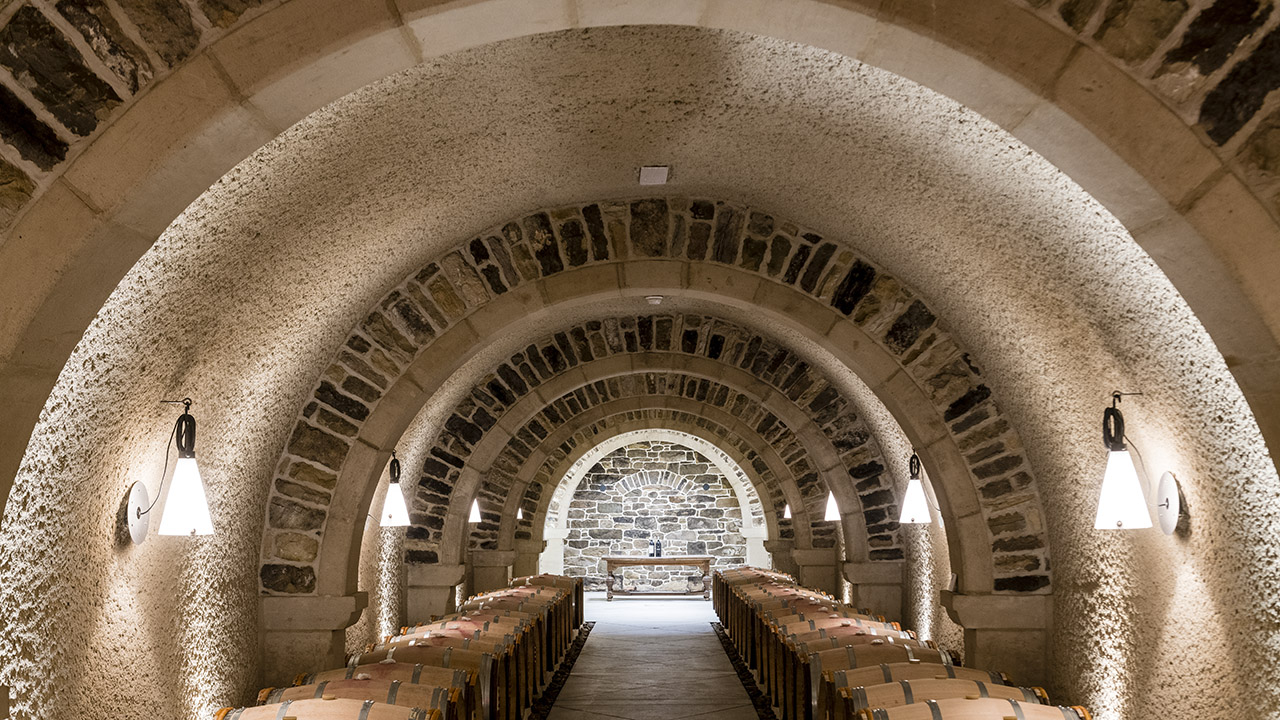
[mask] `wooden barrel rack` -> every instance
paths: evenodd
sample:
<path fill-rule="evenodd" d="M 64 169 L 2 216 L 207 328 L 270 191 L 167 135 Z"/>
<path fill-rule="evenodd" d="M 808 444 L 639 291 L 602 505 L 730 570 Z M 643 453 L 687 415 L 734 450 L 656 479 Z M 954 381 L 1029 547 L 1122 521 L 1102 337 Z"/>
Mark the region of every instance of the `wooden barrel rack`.
<path fill-rule="evenodd" d="M 826 593 L 801 587 L 787 574 L 747 567 L 712 573 L 712 605 L 732 645 L 781 720 L 1005 720 L 1092 720 L 1085 707 L 1052 705 L 1043 688 L 1016 686 L 1004 672 L 962 667 L 951 653 L 876 614 L 841 603 Z"/>
<path fill-rule="evenodd" d="M 584 620 L 582 579 L 551 575 L 537 575 L 513 579 L 511 587 L 470 597 L 455 612 L 410 626 L 350 657 L 346 667 L 326 669 L 297 676 L 291 688 L 268 687 L 259 692 L 257 706 L 219 709 L 214 720 L 275 720 L 284 717 L 300 720 L 522 720 L 545 689 L 568 652 Z"/>

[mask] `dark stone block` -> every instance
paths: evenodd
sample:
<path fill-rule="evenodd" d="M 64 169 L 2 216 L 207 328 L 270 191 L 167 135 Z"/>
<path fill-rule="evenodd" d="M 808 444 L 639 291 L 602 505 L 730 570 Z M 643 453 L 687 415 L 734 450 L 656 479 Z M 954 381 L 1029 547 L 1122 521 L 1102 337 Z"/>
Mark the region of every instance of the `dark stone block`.
<path fill-rule="evenodd" d="M 860 480 L 878 475 L 885 470 L 884 466 L 878 461 L 873 460 L 866 463 L 863 463 L 850 468 L 849 473 L 852 478 Z"/>
<path fill-rule="evenodd" d="M 883 522 L 890 519 L 888 508 L 878 508 L 870 510 L 864 511 L 864 516 L 865 524 L 869 526 Z"/>
<path fill-rule="evenodd" d="M 646 530 L 633 530 L 630 529 L 623 531 L 624 538 L 631 539 L 647 539 L 653 534 Z"/>
<path fill-rule="evenodd" d="M 543 277 L 550 276 L 563 270 L 564 266 L 548 215 L 544 213 L 538 213 L 524 218 L 524 229 L 527 240 L 538 262 Z"/>
<path fill-rule="evenodd" d="M 469 444 L 474 446 L 483 437 L 483 433 L 478 426 L 463 418 L 454 413 L 445 421 L 445 429 L 452 433 Z"/>
<path fill-rule="evenodd" d="M 732 264 L 738 255 L 740 242 L 742 237 L 744 220 L 742 211 L 729 206 L 723 206 L 717 216 L 715 224 L 713 255 L 712 259 L 717 262 L 727 264 Z"/>
<path fill-rule="evenodd" d="M 1164 60 L 1166 71 L 1172 65 L 1185 62 L 1195 65 L 1202 75 L 1208 75 L 1219 69 L 1236 50 L 1241 42 L 1261 27 L 1270 16 L 1274 8 L 1270 2 L 1264 3 L 1260 0 L 1219 0 L 1203 10 L 1191 21 L 1178 46 L 1167 54 Z"/>
<path fill-rule="evenodd" d="M 350 445 L 340 438 L 304 423 L 300 423 L 296 426 L 290 441 L 288 449 L 291 454 L 310 460 L 333 470 L 340 469 Z"/>
<path fill-rule="evenodd" d="M 494 259 L 501 268 L 508 286 L 514 286 L 519 284 L 521 280 L 512 260 L 511 255 L 507 248 L 503 239 L 497 236 L 489 236 L 488 245 Z"/>
<path fill-rule="evenodd" d="M 1059 9 L 1060 17 L 1077 32 L 1082 32 L 1099 4 L 1100 0 L 1065 0 Z"/>
<path fill-rule="evenodd" d="M 763 240 L 749 235 L 744 239 L 742 255 L 740 266 L 744 269 L 755 272 L 759 271 L 762 262 L 767 248 L 767 243 Z"/>
<path fill-rule="evenodd" d="M 188 57 L 198 46 L 199 34 L 185 5 L 181 0 L 120 0 L 119 4 L 139 29 L 143 38 L 162 59 L 172 67 Z"/>
<path fill-rule="evenodd" d="M 424 550 L 407 550 L 405 557 L 406 562 L 412 564 L 436 564 L 439 560 L 437 551 Z"/>
<path fill-rule="evenodd" d="M 484 431 L 491 429 L 496 423 L 496 418 L 483 408 L 477 408 L 472 415 L 471 420 Z"/>
<path fill-rule="evenodd" d="M 1013 491 L 1011 483 L 1007 480 L 1001 480 L 981 486 L 980 491 L 984 499 L 991 499 L 1005 495 Z"/>
<path fill-rule="evenodd" d="M 485 384 L 485 388 L 489 394 L 504 406 L 509 406 L 516 401 L 515 395 L 504 385 L 498 379 L 491 379 Z"/>
<path fill-rule="evenodd" d="M 635 523 L 636 527 L 640 529 L 656 529 L 658 525 L 658 518 L 654 517 L 637 517 Z"/>
<path fill-rule="evenodd" d="M 896 500 L 892 490 L 886 488 L 860 496 L 861 503 L 863 507 L 870 508 L 895 504 Z"/>
<path fill-rule="evenodd" d="M 596 261 L 601 261 L 609 259 L 609 246 L 601 212 L 598 205 L 592 204 L 583 208 L 583 215 L 591 241 L 592 258 Z"/>
<path fill-rule="evenodd" d="M 315 392 L 315 398 L 356 421 L 363 421 L 369 416 L 369 409 L 358 400 L 342 393 L 328 381 L 323 381 Z"/>
<path fill-rule="evenodd" d="M 342 389 L 346 392 L 359 398 L 367 402 L 373 402 L 380 398 L 381 394 L 377 388 L 355 376 L 349 376 L 342 382 Z"/>
<path fill-rule="evenodd" d="M 812 251 L 811 247 L 807 245 L 801 245 L 793 255 L 785 273 L 782 279 L 785 284 L 794 284 L 798 278 Z"/>
<path fill-rule="evenodd" d="M 750 215 L 748 226 L 748 232 L 755 235 L 765 238 L 769 237 L 774 231 L 775 225 L 775 221 L 773 217 L 764 213 L 752 211 Z"/>
<path fill-rule="evenodd" d="M 704 541 L 689 541 L 686 545 L 686 554 L 691 555 L 706 555 L 708 551 L 707 548 L 707 543 Z"/>
<path fill-rule="evenodd" d="M 988 525 L 993 535 L 997 535 L 1020 531 L 1026 529 L 1026 520 L 1021 514 L 1015 513 L 1005 513 L 988 518 Z"/>
<path fill-rule="evenodd" d="M 291 479 L 331 490 L 336 486 L 337 476 L 306 463 L 293 462 L 290 466 L 287 474 Z"/>
<path fill-rule="evenodd" d="M 265 589 L 277 592 L 293 594 L 303 594 L 315 592 L 316 579 L 314 569 L 309 566 L 297 566 L 277 564 L 264 564 L 260 570 L 260 577 L 262 584 Z"/>
<path fill-rule="evenodd" d="M 344 436 L 349 437 L 354 437 L 358 431 L 358 427 L 352 423 L 349 422 L 337 414 L 323 408 L 318 408 L 314 418 L 315 422 L 327 429 Z"/>
<path fill-rule="evenodd" d="M 836 246 L 830 243 L 824 243 L 815 251 L 812 259 L 802 277 L 800 283 L 801 288 L 806 292 L 812 293 L 821 277 L 823 271 L 826 267 L 834 253 Z"/>
<path fill-rule="evenodd" d="M 995 442 L 980 449 L 966 456 L 966 461 L 970 464 L 978 463 L 1005 452 L 1006 448 L 1003 442 Z"/>
<path fill-rule="evenodd" d="M 951 426 L 953 433 L 959 434 L 970 428 L 975 426 L 990 418 L 990 415 L 986 409 L 981 409 L 968 415 Z"/>
<path fill-rule="evenodd" d="M 895 520 L 891 520 L 880 524 L 866 527 L 869 534 L 885 533 L 890 534 L 895 532 L 900 528 L 900 524 Z M 890 510 L 891 514 L 896 516 L 897 512 L 896 506 Z"/>
<path fill-rule="evenodd" d="M 692 217 L 696 220 L 710 220 L 714 217 L 715 207 L 711 201 L 694 200 L 691 204 L 690 212 Z"/>
<path fill-rule="evenodd" d="M 627 516 L 615 516 L 612 518 L 615 524 L 627 524 L 634 525 L 636 518 Z"/>
<path fill-rule="evenodd" d="M 770 277 L 777 277 L 782 270 L 784 264 L 790 252 L 791 246 L 791 241 L 783 235 L 775 235 L 770 243 L 770 253 L 769 260 L 766 271 Z"/>
<path fill-rule="evenodd" d="M 486 262 L 491 257 L 488 249 L 480 238 L 474 238 L 468 245 L 468 249 L 474 261 L 477 265 Z"/>
<path fill-rule="evenodd" d="M 554 334 L 553 339 L 570 367 L 578 365 L 578 360 L 575 354 L 566 334 L 562 332 Z"/>
<path fill-rule="evenodd" d="M 73 44 L 39 11 L 31 6 L 23 6 L 0 31 L 0 63 L 10 70 L 15 78 L 67 128 L 81 136 L 88 136 L 121 100 L 112 88 L 84 65 L 82 57 Z"/>
<path fill-rule="evenodd" d="M 35 183 L 24 173 L 16 167 L 0 158 L 0 226 L 8 225 L 16 216 L 21 209 L 30 201 L 35 190 Z"/>
<path fill-rule="evenodd" d="M 406 539 L 413 540 L 431 540 L 431 532 L 426 528 L 418 526 L 415 524 L 406 528 Z"/>
<path fill-rule="evenodd" d="M 671 338 L 673 323 L 671 318 L 661 317 L 656 319 L 654 324 L 655 332 L 655 348 L 660 351 L 669 351 L 671 348 Z"/>
<path fill-rule="evenodd" d="M 667 239 L 669 232 L 669 209 L 665 199 L 658 198 L 634 201 L 630 207 L 630 237 L 638 255 L 650 257 L 661 257 L 667 254 Z"/>
<path fill-rule="evenodd" d="M 888 330 L 884 339 L 885 345 L 896 354 L 901 354 L 915 343 L 923 332 L 936 322 L 936 318 L 921 301 L 915 300 L 903 314 L 898 317 Z"/>
<path fill-rule="evenodd" d="M 681 341 L 681 351 L 687 354 L 694 354 L 697 348 L 698 334 L 695 330 L 686 329 L 682 332 Z"/>
<path fill-rule="evenodd" d="M 992 549 L 996 552 L 1023 551 L 1043 548 L 1043 541 L 1039 536 L 1031 536 L 1023 536 L 1011 538 L 1005 538 L 997 540 L 992 543 Z"/>
<path fill-rule="evenodd" d="M 275 482 L 275 488 L 280 494 L 314 504 L 327 504 L 331 499 L 330 493 L 286 480 L 278 477 Z"/>
<path fill-rule="evenodd" d="M 518 396 L 522 396 L 528 392 L 528 387 L 524 381 L 516 371 L 507 364 L 500 364 L 497 369 L 497 373 L 500 379 Z"/>
<path fill-rule="evenodd" d="M 34 163 L 45 170 L 49 170 L 65 159 L 68 146 L 58 137 L 54 131 L 38 119 L 34 113 L 13 93 L 6 87 L 0 85 L 0 137 L 19 151 L 23 158 Z"/>
<path fill-rule="evenodd" d="M 430 451 L 431 455 L 458 469 L 463 467 L 463 460 L 457 456 L 439 447 L 434 447 Z"/>
<path fill-rule="evenodd" d="M 990 397 L 990 389 L 984 385 L 978 385 L 950 404 L 944 414 L 944 420 L 949 422 L 960 417 Z"/>
<path fill-rule="evenodd" d="M 1008 555 L 996 556 L 994 563 L 994 570 L 999 573 L 1020 572 L 1029 572 L 1041 569 L 1041 561 L 1038 556 L 1022 554 L 1023 555 Z"/>
<path fill-rule="evenodd" d="M 561 225 L 560 229 L 561 237 L 564 243 L 566 256 L 571 267 L 576 267 L 585 264 L 589 259 L 586 236 L 582 224 L 576 220 L 570 220 Z"/>
<path fill-rule="evenodd" d="M 135 93 L 153 78 L 153 70 L 144 52 L 127 36 L 107 6 L 100 0 L 61 0 L 56 6 L 59 13 L 79 32 L 102 62 L 128 87 L 130 92 Z"/>
<path fill-rule="evenodd" d="M 1225 144 L 1256 114 L 1269 94 L 1280 87 L 1280 27 L 1268 33 L 1248 57 L 1234 66 L 1220 83 L 1209 92 L 1201 106 L 1199 121 L 1210 138 L 1219 145 Z"/>
<path fill-rule="evenodd" d="M 690 226 L 687 257 L 692 260 L 702 260 L 706 257 L 711 234 L 711 225 L 704 223 L 694 223 Z"/>
<path fill-rule="evenodd" d="M 687 520 L 687 527 L 691 529 L 717 529 L 719 524 L 712 519 L 701 517 L 689 517 Z"/>
<path fill-rule="evenodd" d="M 291 501 L 276 497 L 271 500 L 269 510 L 270 526 L 277 529 L 306 530 L 318 530 L 323 527 L 326 516 L 325 510 L 307 507 Z"/>
<path fill-rule="evenodd" d="M 418 346 L 407 338 L 396 329 L 386 317 L 379 312 L 375 311 L 368 316 L 361 324 L 361 328 L 373 341 L 389 351 L 394 355 L 402 355 L 410 358 L 417 352 Z"/>
<path fill-rule="evenodd" d="M 994 582 L 994 590 L 998 592 L 1004 591 L 1021 592 L 1032 592 L 1049 586 L 1050 582 L 1048 577 L 1043 575 L 1036 575 L 1032 576 L 1022 576 L 1007 578 L 997 578 Z"/>
<path fill-rule="evenodd" d="M 208 19 L 216 26 L 222 28 L 227 28 L 234 24 L 246 10 L 262 5 L 261 0 L 200 0 L 201 9 Z"/>
<path fill-rule="evenodd" d="M 360 336 L 356 335 L 353 335 L 347 339 L 347 346 L 357 353 L 363 354 L 370 350 L 372 346 L 367 340 Z"/>
<path fill-rule="evenodd" d="M 1023 461 L 1021 457 L 1017 455 L 1006 455 L 988 463 L 978 466 L 973 469 L 974 474 L 977 478 L 984 479 L 998 476 L 1014 469 L 1021 465 Z"/>
<path fill-rule="evenodd" d="M 593 539 L 623 539 L 623 531 L 616 529 L 592 529 L 588 531 L 589 537 Z"/>
<path fill-rule="evenodd" d="M 503 281 L 498 268 L 492 265 L 487 265 L 479 269 L 486 282 L 496 295 L 500 295 L 506 292 L 508 288 Z"/>
<path fill-rule="evenodd" d="M 904 558 L 903 550 L 899 548 L 892 548 L 888 549 L 878 549 L 869 551 L 868 558 L 873 561 L 887 561 L 900 560 Z"/>

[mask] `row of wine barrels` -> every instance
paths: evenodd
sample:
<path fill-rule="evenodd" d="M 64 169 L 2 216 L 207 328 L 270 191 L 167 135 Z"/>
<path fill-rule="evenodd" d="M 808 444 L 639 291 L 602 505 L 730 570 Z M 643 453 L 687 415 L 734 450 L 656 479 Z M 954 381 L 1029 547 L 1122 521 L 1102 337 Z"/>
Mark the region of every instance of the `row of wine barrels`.
<path fill-rule="evenodd" d="M 1014 686 L 1004 673 L 961 667 L 949 652 L 870 612 L 842 604 L 825 593 L 801 587 L 791 577 L 775 572 L 745 567 L 713 574 L 713 605 L 727 634 L 782 720 L 1044 720 L 1091 720 L 1086 708 L 1054 706 L 1041 688 Z"/>
<path fill-rule="evenodd" d="M 215 720 L 421 720 L 522 720 L 566 654 L 581 623 L 581 580 L 551 576 L 522 577 L 513 587 L 473 596 L 454 613 L 410 626 L 350 657 L 347 666 L 298 675 L 292 687 L 262 689 L 256 707 L 222 708 Z"/>

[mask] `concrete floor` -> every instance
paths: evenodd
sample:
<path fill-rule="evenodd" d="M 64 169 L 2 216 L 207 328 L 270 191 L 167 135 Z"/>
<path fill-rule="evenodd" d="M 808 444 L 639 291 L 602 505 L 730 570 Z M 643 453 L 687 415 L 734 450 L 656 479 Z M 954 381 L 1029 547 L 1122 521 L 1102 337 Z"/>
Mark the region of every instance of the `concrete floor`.
<path fill-rule="evenodd" d="M 700 720 L 758 720 L 757 714 L 709 623 L 716 620 L 710 603 L 698 597 L 616 597 L 611 603 L 604 600 L 604 593 L 586 593 L 585 619 L 596 623 L 573 670 L 549 714 L 549 720 L 673 720 L 696 717 Z"/>

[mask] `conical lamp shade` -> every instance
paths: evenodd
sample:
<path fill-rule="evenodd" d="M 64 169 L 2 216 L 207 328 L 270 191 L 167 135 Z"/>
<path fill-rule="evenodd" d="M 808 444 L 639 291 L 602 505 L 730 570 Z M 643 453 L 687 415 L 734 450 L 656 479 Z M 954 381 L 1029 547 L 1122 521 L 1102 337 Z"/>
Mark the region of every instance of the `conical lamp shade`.
<path fill-rule="evenodd" d="M 522 508 L 518 507 L 516 519 L 519 521 L 524 519 Z"/>
<path fill-rule="evenodd" d="M 212 524 L 204 486 L 194 457 L 181 457 L 177 461 L 162 516 L 158 534 L 174 536 L 199 535 L 212 535 L 214 531 Z"/>
<path fill-rule="evenodd" d="M 470 510 L 468 521 L 473 523 L 477 523 L 481 521 L 481 516 L 478 504 L 478 500 L 474 500 Z"/>
<path fill-rule="evenodd" d="M 1095 523 L 1095 529 L 1142 529 L 1151 527 L 1152 523 L 1136 470 L 1129 452 L 1125 450 L 1114 450 L 1109 452 Z"/>
<path fill-rule="evenodd" d="M 838 521 L 840 518 L 839 510 L 833 493 L 829 491 L 829 493 L 826 505 L 824 520 L 829 521 Z"/>
<path fill-rule="evenodd" d="M 792 519 L 792 512 L 789 503 L 784 506 L 784 510 L 783 517 L 785 519 Z"/>
<path fill-rule="evenodd" d="M 910 478 L 903 502 L 899 522 L 903 524 L 929 524 L 932 520 L 922 483 L 919 478 Z"/>
<path fill-rule="evenodd" d="M 397 527 L 406 526 L 410 524 L 402 489 L 399 482 L 390 482 L 388 487 L 381 515 L 381 527 Z"/>

